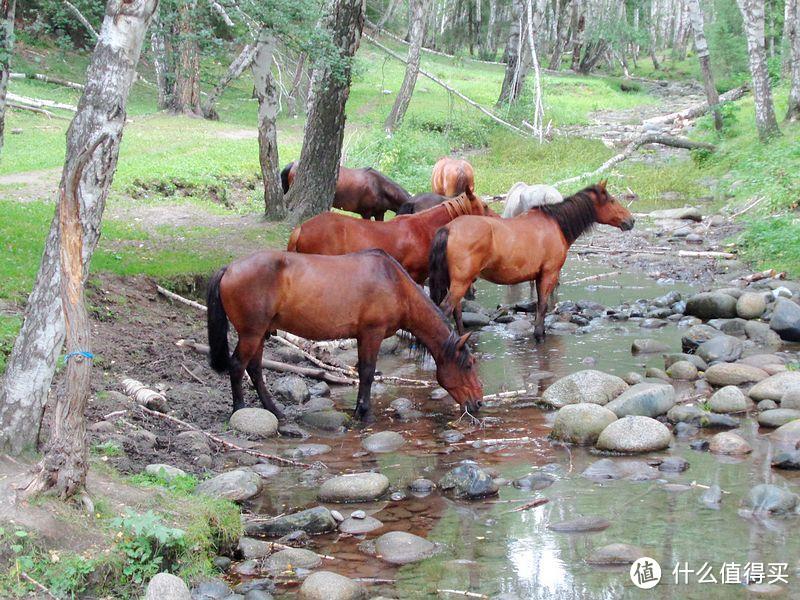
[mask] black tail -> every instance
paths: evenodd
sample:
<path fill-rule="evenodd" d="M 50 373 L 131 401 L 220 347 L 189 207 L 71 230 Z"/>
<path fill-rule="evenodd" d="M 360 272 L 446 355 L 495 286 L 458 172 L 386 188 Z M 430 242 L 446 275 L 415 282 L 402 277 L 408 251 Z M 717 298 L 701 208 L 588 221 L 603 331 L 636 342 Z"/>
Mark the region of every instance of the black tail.
<path fill-rule="evenodd" d="M 414 214 L 414 209 L 415 205 L 411 202 L 404 202 L 397 211 L 396 215 L 410 214 Z"/>
<path fill-rule="evenodd" d="M 447 259 L 447 248 L 449 233 L 448 227 L 441 227 L 436 233 L 431 248 L 429 256 L 429 283 L 431 299 L 439 307 L 449 291 L 450 283 L 450 277 Z"/>
<path fill-rule="evenodd" d="M 207 295 L 207 326 L 210 351 L 209 358 L 210 366 L 217 372 L 226 372 L 230 366 L 230 360 L 228 340 L 228 320 L 220 296 L 220 282 L 228 267 L 223 267 L 210 279 Z"/>
<path fill-rule="evenodd" d="M 289 180 L 289 174 L 294 163 L 293 161 L 287 164 L 283 169 L 280 174 L 283 191 L 285 195 L 289 190 L 290 185 Z"/>

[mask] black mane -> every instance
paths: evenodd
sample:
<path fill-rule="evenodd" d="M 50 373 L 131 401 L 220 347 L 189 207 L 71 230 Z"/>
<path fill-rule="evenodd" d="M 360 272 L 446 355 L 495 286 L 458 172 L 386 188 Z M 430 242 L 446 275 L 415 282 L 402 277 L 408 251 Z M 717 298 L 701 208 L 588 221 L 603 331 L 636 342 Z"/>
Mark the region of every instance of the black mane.
<path fill-rule="evenodd" d="M 592 194 L 596 194 L 601 199 L 607 197 L 596 185 L 588 187 L 565 199 L 562 203 L 540 206 L 538 210 L 555 220 L 561 229 L 568 243 L 572 244 L 575 240 L 592 227 L 597 222 L 597 215 Z"/>

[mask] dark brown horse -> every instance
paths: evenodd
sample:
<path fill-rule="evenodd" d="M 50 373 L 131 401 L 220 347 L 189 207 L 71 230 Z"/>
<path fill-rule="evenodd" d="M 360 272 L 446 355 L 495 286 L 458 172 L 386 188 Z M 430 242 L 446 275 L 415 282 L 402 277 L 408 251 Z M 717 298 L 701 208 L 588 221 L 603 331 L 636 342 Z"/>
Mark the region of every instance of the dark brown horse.
<path fill-rule="evenodd" d="M 399 216 L 382 223 L 367 221 L 331 212 L 319 214 L 294 229 L 290 237 L 287 250 L 307 254 L 340 255 L 371 248 L 380 248 L 399 261 L 413 279 L 421 285 L 428 276 L 428 256 L 434 235 L 438 228 L 463 215 L 489 215 L 499 217 L 471 192 L 447 201 L 435 207 L 417 214 Z"/>
<path fill-rule="evenodd" d="M 538 301 L 534 333 L 537 341 L 544 340 L 544 318 L 549 297 L 557 282 L 569 249 L 576 239 L 596 223 L 608 224 L 624 230 L 632 229 L 635 221 L 631 213 L 607 192 L 605 180 L 596 185 L 588 187 L 560 203 L 532 209 L 516 217 L 505 219 L 488 219 L 480 217 L 462 217 L 437 231 L 430 254 L 430 289 L 432 298 L 448 314 L 453 311 L 459 332 L 463 331 L 460 302 L 470 284 L 478 277 L 500 284 L 515 284 L 527 281 L 536 281 Z"/>
<path fill-rule="evenodd" d="M 410 194 L 399 185 L 377 170 L 370 168 L 363 168 L 353 169 L 345 167 L 340 167 L 335 189 L 333 207 L 361 215 L 365 220 L 373 217 L 378 221 L 383 221 L 385 212 L 389 210 L 396 212 L 402 204 L 411 199 Z M 281 180 L 284 194 L 288 192 L 294 180 L 297 163 L 293 161 L 287 164 L 281 173 Z"/>
<path fill-rule="evenodd" d="M 432 173 L 431 186 L 434 193 L 446 196 L 455 196 L 463 193 L 468 189 L 474 192 L 475 188 L 474 175 L 473 167 L 466 160 L 447 157 L 443 157 L 436 162 Z"/>
<path fill-rule="evenodd" d="M 313 340 L 357 338 L 359 383 L 355 415 L 361 419 L 370 412 L 370 392 L 381 342 L 401 329 L 411 332 L 430 353 L 437 364 L 437 380 L 459 404 L 473 410 L 479 408 L 483 393 L 473 358 L 466 343 L 469 336 L 457 337 L 440 311 L 407 274 L 398 262 L 381 250 L 370 250 L 344 256 L 302 255 L 277 251 L 262 251 L 233 262 L 216 273 L 211 279 L 207 297 L 210 364 L 217 371 L 230 373 L 234 412 L 243 407 L 242 378 L 247 371 L 265 408 L 282 417 L 267 391 L 261 372 L 263 345 L 271 333 L 278 329 Z M 231 357 L 228 346 L 228 319 L 238 332 L 238 343 Z"/>
<path fill-rule="evenodd" d="M 448 197 L 433 193 L 424 193 L 416 195 L 402 205 L 397 212 L 397 215 L 410 214 L 415 214 L 423 211 L 438 205 L 449 199 Z"/>

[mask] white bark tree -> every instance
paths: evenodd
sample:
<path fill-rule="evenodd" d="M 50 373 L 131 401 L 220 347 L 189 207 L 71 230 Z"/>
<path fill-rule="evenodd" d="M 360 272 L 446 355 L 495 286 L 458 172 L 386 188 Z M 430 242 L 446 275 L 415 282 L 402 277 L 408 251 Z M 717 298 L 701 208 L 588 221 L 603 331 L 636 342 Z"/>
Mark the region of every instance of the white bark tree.
<path fill-rule="evenodd" d="M 0 0 L 0 153 L 2 153 L 4 138 L 6 107 L 6 98 L 10 67 L 10 61 L 13 49 L 15 4 L 16 0 Z"/>
<path fill-rule="evenodd" d="M 384 128 L 389 134 L 401 125 L 413 94 L 419 70 L 421 49 L 425 32 L 425 5 L 424 0 L 409 0 L 409 46 L 405 76 L 392 108 L 384 123 Z"/>
<path fill-rule="evenodd" d="M 787 36 L 786 42 L 790 59 L 791 86 L 788 101 L 788 107 L 786 119 L 790 121 L 800 121 L 800 2 L 797 0 L 786 0 L 786 5 L 785 12 L 788 25 L 785 29 Z"/>
<path fill-rule="evenodd" d="M 213 120 L 218 120 L 219 116 L 216 110 L 216 104 L 219 98 L 232 81 L 238 78 L 253 62 L 256 52 L 256 45 L 252 43 L 244 44 L 244 46 L 231 63 L 226 71 L 208 95 L 202 105 L 203 116 L 208 119 Z"/>
<path fill-rule="evenodd" d="M 65 326 L 60 295 L 62 266 L 66 266 L 64 288 L 68 298 L 70 322 L 68 351 L 88 351 L 88 334 L 81 316 L 83 282 L 88 274 L 88 267 L 99 237 L 101 220 L 109 188 L 115 171 L 126 114 L 126 103 L 133 81 L 146 30 L 158 0 L 109 0 L 99 37 L 86 77 L 86 85 L 76 114 L 67 133 L 67 151 L 59 192 L 60 202 L 47 239 L 38 275 L 26 307 L 23 324 L 8 360 L 5 376 L 0 385 L 0 451 L 15 454 L 36 447 L 45 403 L 64 338 Z M 91 364 L 77 355 L 68 361 L 68 388 L 55 407 L 53 427 L 39 474 L 30 487 L 30 491 L 41 491 L 54 485 L 61 495 L 71 494 L 82 486 L 86 465 L 85 428 L 83 413 L 88 392 L 85 376 Z"/>
<path fill-rule="evenodd" d="M 737 0 L 743 19 L 745 34 L 747 40 L 749 64 L 753 86 L 753 92 L 755 108 L 755 119 L 759 137 L 763 141 L 780 134 L 775 114 L 771 88 L 769 78 L 765 45 L 765 19 L 764 0 Z"/>
<path fill-rule="evenodd" d="M 719 96 L 715 86 L 713 77 L 710 66 L 709 52 L 704 30 L 704 20 L 702 10 L 698 0 L 687 0 L 687 7 L 689 19 L 693 30 L 696 53 L 701 66 L 707 99 L 709 106 L 716 107 L 719 103 Z M 715 107 L 713 111 L 715 127 L 717 131 L 721 131 L 723 124 L 720 109 Z"/>
<path fill-rule="evenodd" d="M 529 62 L 524 54 L 525 24 L 525 7 L 524 0 L 512 0 L 512 16 L 504 55 L 505 69 L 504 79 L 502 83 L 500 95 L 497 102 L 498 106 L 505 103 L 512 104 L 516 103 L 521 94 L 529 66 Z"/>

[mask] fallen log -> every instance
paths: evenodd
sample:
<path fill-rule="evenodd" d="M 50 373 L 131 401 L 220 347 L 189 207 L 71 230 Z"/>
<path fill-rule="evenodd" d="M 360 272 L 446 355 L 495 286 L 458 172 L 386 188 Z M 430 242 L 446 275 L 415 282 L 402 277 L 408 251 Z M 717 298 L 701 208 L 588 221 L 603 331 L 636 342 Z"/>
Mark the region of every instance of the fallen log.
<path fill-rule="evenodd" d="M 8 107 L 19 110 L 24 110 L 38 114 L 42 114 L 50 119 L 56 119 L 69 120 L 69 118 L 64 116 L 58 115 L 49 111 L 45 109 L 9 101 L 7 104 Z"/>
<path fill-rule="evenodd" d="M 346 385 L 358 385 L 358 379 L 342 376 L 324 369 L 318 369 L 289 364 L 264 358 L 262 358 L 262 367 L 271 370 L 281 372 L 292 373 L 335 384 Z M 202 354 L 209 354 L 209 346 L 192 340 L 181 339 L 176 342 L 176 346 L 189 348 Z"/>
<path fill-rule="evenodd" d="M 498 123 L 523 137 L 528 138 L 532 137 L 529 133 L 499 117 L 481 105 L 450 86 L 434 75 L 419 68 L 418 73 L 431 80 L 462 100 L 480 111 Z M 386 53 L 402 63 L 407 64 L 407 60 L 379 42 L 364 32 L 363 37 Z"/>
<path fill-rule="evenodd" d="M 67 104 L 41 99 L 31 98 L 14 94 L 9 92 L 7 95 L 8 100 L 21 104 L 23 104 L 37 108 L 46 108 L 67 110 L 73 112 L 77 112 L 77 107 L 73 105 Z"/>
<path fill-rule="evenodd" d="M 567 281 L 561 282 L 562 285 L 570 285 L 592 281 L 598 280 L 604 278 L 619 275 L 623 272 L 621 271 L 612 271 L 609 272 L 593 275 L 571 280 Z"/>
<path fill-rule="evenodd" d="M 736 259 L 737 255 L 729 252 L 715 251 L 696 251 L 665 249 L 660 248 L 646 249 L 621 249 L 599 248 L 587 247 L 573 248 L 574 252 L 578 254 L 617 254 L 621 253 L 643 255 L 673 255 L 684 258 L 709 258 Z"/>
<path fill-rule="evenodd" d="M 713 109 L 705 102 L 687 108 L 681 111 L 675 112 L 665 115 L 650 118 L 643 121 L 643 125 L 653 125 L 670 124 L 678 120 L 691 120 L 703 115 Z M 749 89 L 748 85 L 742 85 L 723 94 L 719 97 L 720 103 L 736 101 L 745 95 Z"/>
<path fill-rule="evenodd" d="M 12 79 L 27 79 L 36 80 L 61 86 L 79 90 L 82 90 L 86 87 L 82 84 L 38 73 L 10 73 L 9 77 Z"/>

